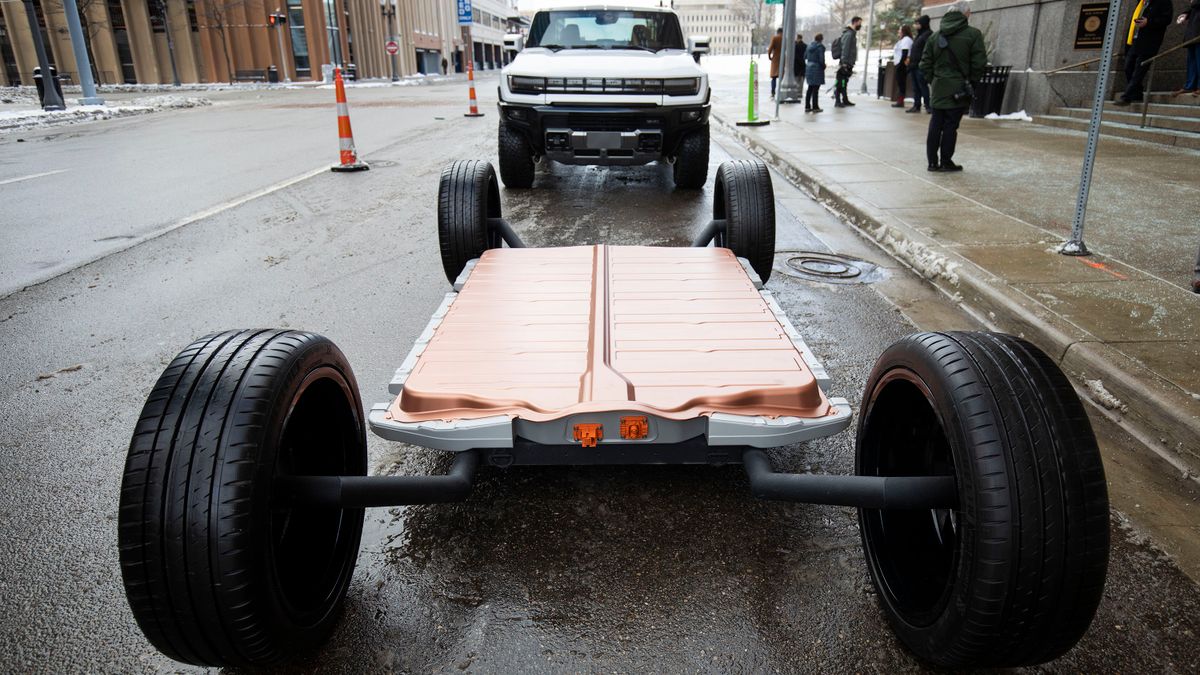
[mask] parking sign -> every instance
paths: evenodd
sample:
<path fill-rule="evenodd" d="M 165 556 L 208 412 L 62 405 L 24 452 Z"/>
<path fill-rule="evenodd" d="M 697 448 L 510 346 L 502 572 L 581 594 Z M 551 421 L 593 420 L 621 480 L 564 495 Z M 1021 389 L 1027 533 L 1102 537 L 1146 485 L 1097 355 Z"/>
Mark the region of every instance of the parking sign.
<path fill-rule="evenodd" d="M 473 14 L 471 0 L 457 0 L 458 24 L 461 26 L 470 25 L 473 19 L 472 18 Z"/>

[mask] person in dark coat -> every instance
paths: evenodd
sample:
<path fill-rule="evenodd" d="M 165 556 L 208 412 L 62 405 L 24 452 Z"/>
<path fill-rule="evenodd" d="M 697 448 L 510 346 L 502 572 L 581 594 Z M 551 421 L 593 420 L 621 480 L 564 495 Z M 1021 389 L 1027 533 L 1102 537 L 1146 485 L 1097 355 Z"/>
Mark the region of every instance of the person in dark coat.
<path fill-rule="evenodd" d="M 793 72 L 796 78 L 802 78 L 805 71 L 805 66 L 807 45 L 803 39 L 803 35 L 797 34 L 793 59 Z M 796 86 L 802 86 L 803 83 L 798 81 Z"/>
<path fill-rule="evenodd" d="M 1177 96 L 1190 93 L 1194 96 L 1200 95 L 1200 42 L 1186 48 L 1187 58 L 1187 71 L 1186 81 L 1182 89 L 1173 93 Z M 1200 0 L 1192 0 L 1188 11 L 1178 17 L 1176 21 L 1184 26 L 1183 43 L 1200 37 Z"/>
<path fill-rule="evenodd" d="M 961 171 L 962 167 L 951 160 L 955 151 L 958 126 L 970 103 L 969 97 L 964 101 L 960 96 L 966 83 L 976 83 L 982 79 L 987 63 L 986 51 L 982 34 L 978 29 L 968 25 L 970 9 L 966 0 L 960 0 L 943 16 L 938 32 L 931 36 L 922 55 L 921 69 L 932 81 L 932 100 L 933 110 L 927 136 L 928 171 Z"/>
<path fill-rule="evenodd" d="M 1142 0 L 1135 8 L 1133 21 L 1130 27 L 1126 43 L 1128 48 L 1125 53 L 1124 69 L 1127 82 L 1126 88 L 1114 105 L 1126 106 L 1133 102 L 1143 100 L 1143 80 L 1149 68 L 1144 62 L 1158 53 L 1164 38 L 1165 32 L 1174 16 L 1174 12 L 1171 0 Z"/>
<path fill-rule="evenodd" d="M 929 38 L 932 33 L 930 26 L 931 21 L 929 15 L 922 15 L 917 21 L 917 34 L 914 39 L 910 55 L 910 72 L 913 83 L 914 99 L 914 106 L 907 110 L 908 113 L 919 113 L 922 109 L 922 102 L 927 112 L 932 112 L 928 79 L 921 70 L 920 65 L 924 49 Z"/>
<path fill-rule="evenodd" d="M 835 76 L 835 89 L 834 93 L 835 107 L 841 108 L 856 105 L 848 100 L 848 84 L 857 60 L 857 50 L 856 35 L 862 24 L 861 17 L 856 16 L 851 19 L 850 24 L 844 28 L 841 37 L 841 53 L 839 59 L 839 67 Z"/>
<path fill-rule="evenodd" d="M 825 55 L 826 48 L 823 42 L 823 33 L 817 33 L 812 43 L 808 45 L 805 56 L 805 79 L 808 86 L 805 97 L 805 111 L 816 113 L 823 112 L 818 103 L 819 90 L 825 83 L 825 72 L 826 68 Z"/>

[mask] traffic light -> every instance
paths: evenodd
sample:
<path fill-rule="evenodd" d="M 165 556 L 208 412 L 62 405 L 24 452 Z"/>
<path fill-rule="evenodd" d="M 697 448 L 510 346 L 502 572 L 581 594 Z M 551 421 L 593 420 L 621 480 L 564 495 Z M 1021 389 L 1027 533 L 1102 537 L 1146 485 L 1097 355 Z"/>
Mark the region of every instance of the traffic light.
<path fill-rule="evenodd" d="M 287 24 L 287 15 L 283 13 L 273 13 L 269 15 L 269 26 L 274 27 L 281 26 Z"/>

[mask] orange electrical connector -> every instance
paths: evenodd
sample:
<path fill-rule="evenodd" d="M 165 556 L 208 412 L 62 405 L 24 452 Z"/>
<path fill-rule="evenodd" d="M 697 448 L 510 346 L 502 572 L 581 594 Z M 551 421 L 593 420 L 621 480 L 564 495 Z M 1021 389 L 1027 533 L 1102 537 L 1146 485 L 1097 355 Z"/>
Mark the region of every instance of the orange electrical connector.
<path fill-rule="evenodd" d="M 595 447 L 599 441 L 603 439 L 603 428 L 602 424 L 596 423 L 578 423 L 574 425 L 573 433 L 575 441 L 579 441 L 582 447 Z"/>
<path fill-rule="evenodd" d="M 638 440 L 646 438 L 648 434 L 648 421 L 646 416 L 627 416 L 620 419 L 620 434 L 623 439 L 630 440 Z"/>

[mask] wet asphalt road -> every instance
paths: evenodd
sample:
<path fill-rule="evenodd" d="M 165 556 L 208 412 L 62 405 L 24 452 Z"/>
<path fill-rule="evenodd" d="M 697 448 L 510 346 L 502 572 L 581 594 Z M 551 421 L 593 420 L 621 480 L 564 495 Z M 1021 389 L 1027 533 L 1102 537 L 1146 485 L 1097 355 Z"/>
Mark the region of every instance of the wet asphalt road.
<path fill-rule="evenodd" d="M 278 326 L 320 331 L 338 343 L 353 363 L 365 403 L 387 399 L 386 383 L 447 289 L 437 254 L 434 208 L 438 173 L 450 158 L 495 157 L 494 117 L 465 134 L 462 120 L 430 118 L 367 156 L 374 168 L 362 175 L 321 174 L 0 300 L 0 532 L 0 671 L 186 671 L 158 654 L 140 636 L 123 598 L 116 559 L 115 532 L 117 493 L 126 444 L 145 395 L 172 355 L 200 334 L 229 327 Z M 330 643 L 298 662 L 310 672 L 546 671 L 883 672 L 917 670 L 920 666 L 895 642 L 874 602 L 852 509 L 756 502 L 739 467 L 576 468 L 483 469 L 471 499 L 459 504 L 371 510 L 344 618 Z M 683 244 L 709 216 L 711 193 L 673 192 L 667 168 L 598 169 L 557 166 L 541 174 L 533 191 L 503 193 L 506 213 L 530 245 L 611 243 Z M 1116 513 L 1111 576 L 1099 615 L 1081 645 L 1043 671 L 1195 672 L 1200 669 L 1200 590 L 1166 559 L 1138 539 Z M 831 393 L 856 401 L 873 359 L 889 342 L 916 329 L 877 289 L 913 285 L 903 270 L 887 268 L 875 286 L 812 283 L 776 272 L 769 285 L 835 379 Z M 776 176 L 781 249 L 823 250 L 839 224 Z M 853 435 L 775 450 L 776 467 L 845 473 L 852 469 Z M 372 471 L 417 474 L 445 470 L 446 457 L 370 437 Z M 914 316 L 940 317 L 930 329 L 960 327 L 970 320 L 931 310 L 928 297 Z M 720 135 L 713 147 L 713 166 L 740 150 Z"/>

